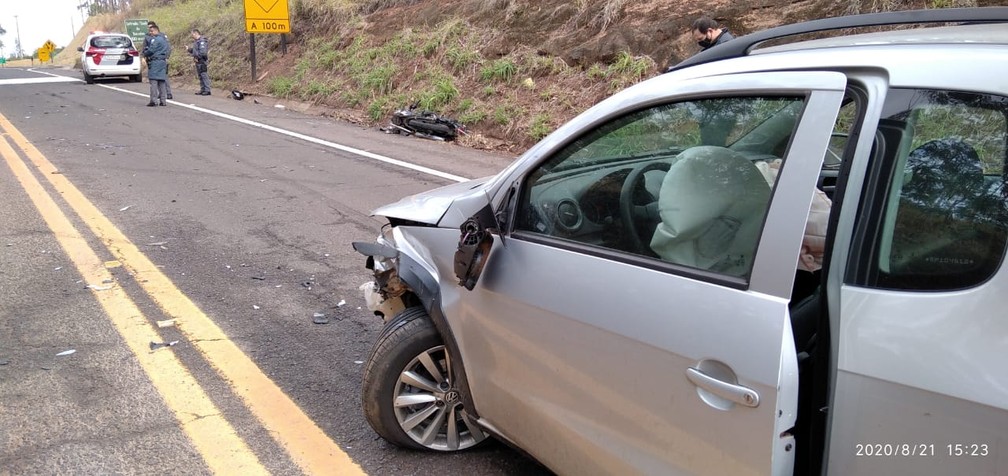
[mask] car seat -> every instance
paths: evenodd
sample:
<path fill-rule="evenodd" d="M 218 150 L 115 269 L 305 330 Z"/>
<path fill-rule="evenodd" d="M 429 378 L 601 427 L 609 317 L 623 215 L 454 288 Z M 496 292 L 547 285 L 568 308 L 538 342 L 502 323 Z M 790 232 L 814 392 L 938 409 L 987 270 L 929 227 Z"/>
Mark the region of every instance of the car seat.
<path fill-rule="evenodd" d="M 770 195 L 770 188 L 761 172 L 749 159 L 737 152 L 719 146 L 698 146 L 683 151 L 665 176 L 659 191 L 658 206 L 661 221 L 657 226 L 650 243 L 651 249 L 663 260 L 682 265 L 743 277 L 749 273 Z"/>
<path fill-rule="evenodd" d="M 1004 202 L 986 189 L 981 161 L 976 150 L 962 140 L 947 138 L 925 143 L 913 150 L 907 158 L 896 218 L 893 226 L 891 250 L 881 268 L 886 272 L 882 277 L 883 284 L 920 289 L 946 289 L 977 284 L 991 274 L 1000 261 L 1005 235 Z"/>

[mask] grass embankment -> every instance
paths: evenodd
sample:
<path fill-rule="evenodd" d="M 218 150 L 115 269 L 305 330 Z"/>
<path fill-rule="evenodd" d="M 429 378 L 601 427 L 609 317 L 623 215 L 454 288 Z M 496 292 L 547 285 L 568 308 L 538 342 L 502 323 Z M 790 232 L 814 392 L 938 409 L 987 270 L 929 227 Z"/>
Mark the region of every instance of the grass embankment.
<path fill-rule="evenodd" d="M 474 25 L 459 17 L 434 26 L 418 26 L 378 37 L 365 33 L 367 15 L 403 1 L 295 0 L 290 5 L 294 34 L 288 36 L 289 53 L 281 58 L 279 35 L 256 35 L 259 72 L 269 73 L 258 85 L 251 78 L 242 2 L 219 0 L 178 0 L 163 6 L 156 0 L 136 0 L 134 16 L 155 20 L 168 35 L 176 52 L 168 61 L 171 76 L 192 76 L 192 65 L 183 48 L 192 42 L 187 33 L 195 26 L 211 39 L 210 75 L 216 87 L 235 88 L 357 112 L 356 116 L 375 124 L 384 123 L 394 110 L 414 102 L 427 109 L 457 118 L 478 134 L 465 139 L 476 145 L 527 145 L 545 136 L 559 124 L 611 93 L 643 78 L 657 67 L 651 59 L 624 54 L 611 64 L 596 64 L 586 68 L 570 67 L 558 58 L 544 57 L 527 48 L 489 59 L 481 51 L 500 32 Z"/>
<path fill-rule="evenodd" d="M 209 73 L 216 88 L 247 90 L 353 112 L 352 116 L 376 124 L 385 123 L 394 110 L 418 101 L 420 107 L 451 116 L 466 124 L 475 134 L 463 139 L 470 145 L 509 148 L 527 146 L 548 134 L 557 126 L 614 91 L 639 81 L 657 68 L 652 60 L 623 53 L 612 64 L 595 64 L 585 68 L 568 66 L 561 59 L 539 55 L 531 48 L 518 48 L 503 56 L 488 57 L 482 52 L 500 31 L 471 24 L 463 18 L 454 18 L 433 26 L 417 26 L 379 37 L 365 33 L 368 14 L 409 2 L 390 0 L 291 0 L 290 5 L 294 34 L 288 35 L 289 53 L 281 57 L 279 35 L 256 35 L 258 70 L 269 74 L 258 84 L 250 76 L 248 37 L 244 30 L 243 3 L 231 0 L 135 0 L 132 12 L 92 16 L 65 49 L 54 57 L 54 64 L 79 67 L 78 47 L 93 30 L 124 32 L 125 18 L 143 18 L 156 21 L 170 39 L 174 51 L 168 64 L 173 83 L 195 82 L 192 63 L 184 48 L 192 42 L 189 31 L 197 27 L 211 39 L 211 65 Z"/>

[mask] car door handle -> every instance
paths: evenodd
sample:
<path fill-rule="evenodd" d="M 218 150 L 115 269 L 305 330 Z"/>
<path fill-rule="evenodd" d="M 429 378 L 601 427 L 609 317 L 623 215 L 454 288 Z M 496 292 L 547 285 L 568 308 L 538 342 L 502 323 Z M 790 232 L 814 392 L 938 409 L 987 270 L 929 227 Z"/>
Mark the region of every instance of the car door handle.
<path fill-rule="evenodd" d="M 759 396 L 757 392 L 749 388 L 715 378 L 698 369 L 690 367 L 686 371 L 688 380 L 699 387 L 714 395 L 741 405 L 754 408 L 759 405 Z"/>

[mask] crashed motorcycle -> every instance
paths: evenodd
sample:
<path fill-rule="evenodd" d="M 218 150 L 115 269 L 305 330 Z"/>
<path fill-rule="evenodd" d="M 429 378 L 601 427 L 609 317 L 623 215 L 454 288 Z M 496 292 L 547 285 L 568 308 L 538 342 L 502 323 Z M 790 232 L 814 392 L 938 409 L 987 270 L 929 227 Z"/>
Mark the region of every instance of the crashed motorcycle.
<path fill-rule="evenodd" d="M 453 119 L 441 116 L 431 111 L 425 110 L 417 110 L 419 103 L 413 103 L 408 107 L 397 110 L 393 113 L 389 125 L 381 130 L 387 133 L 410 135 L 434 140 L 449 141 L 455 140 L 459 135 L 466 135 L 467 131 L 464 125 Z"/>

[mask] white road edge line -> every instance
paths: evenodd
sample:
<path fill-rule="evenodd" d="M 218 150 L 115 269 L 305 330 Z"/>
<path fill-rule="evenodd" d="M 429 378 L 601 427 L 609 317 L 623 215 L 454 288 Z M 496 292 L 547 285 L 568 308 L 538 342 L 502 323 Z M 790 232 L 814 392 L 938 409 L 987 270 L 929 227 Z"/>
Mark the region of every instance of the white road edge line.
<path fill-rule="evenodd" d="M 168 100 L 171 104 L 247 125 L 267 130 L 338 150 L 374 160 L 457 182 L 465 182 L 471 179 L 392 158 L 344 145 L 250 120 L 205 108 L 172 100 Z M 108 85 L 95 84 L 104 88 L 147 98 L 148 95 Z M 29 71 L 59 77 L 66 77 L 50 73 L 29 69 Z M 75 81 L 82 82 L 82 80 L 73 78 Z"/>

